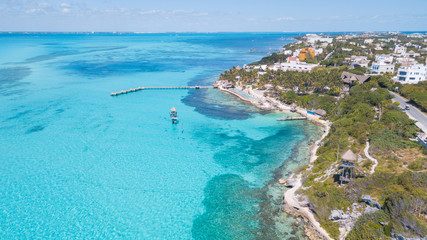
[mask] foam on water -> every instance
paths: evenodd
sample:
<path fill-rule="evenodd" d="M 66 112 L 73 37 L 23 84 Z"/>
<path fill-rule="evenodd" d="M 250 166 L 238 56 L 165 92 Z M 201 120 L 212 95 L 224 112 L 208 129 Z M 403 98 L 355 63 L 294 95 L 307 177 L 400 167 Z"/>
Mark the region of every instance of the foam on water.
<path fill-rule="evenodd" d="M 288 42 L 280 39 L 291 34 L 246 34 L 94 34 L 0 34 L 0 41 L 0 72 L 0 238 L 125 238 L 160 239 L 251 239 L 263 237 L 271 238 L 295 235 L 291 227 L 294 220 L 279 211 L 281 188 L 275 181 L 306 160 L 307 152 L 294 154 L 307 146 L 307 141 L 319 133 L 318 128 L 303 122 L 276 122 L 284 113 L 262 111 L 240 101 L 233 96 L 213 89 L 201 90 L 148 90 L 116 97 L 109 96 L 110 92 L 142 86 L 168 86 L 192 84 L 204 85 L 211 84 L 222 71 L 233 66 L 257 60 L 273 48 L 278 48 Z M 177 107 L 181 124 L 172 125 L 168 116 L 170 107 Z M 257 49 L 255 53 L 248 52 L 252 48 Z"/>

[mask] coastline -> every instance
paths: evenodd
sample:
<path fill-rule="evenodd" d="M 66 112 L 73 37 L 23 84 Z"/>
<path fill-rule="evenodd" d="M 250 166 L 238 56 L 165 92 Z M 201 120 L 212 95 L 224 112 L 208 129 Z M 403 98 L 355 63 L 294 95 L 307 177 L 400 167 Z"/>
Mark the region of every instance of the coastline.
<path fill-rule="evenodd" d="M 292 188 L 290 188 L 283 193 L 283 201 L 282 210 L 296 218 L 301 217 L 305 223 L 304 227 L 305 233 L 309 239 L 323 239 L 332 240 L 328 233 L 321 226 L 308 206 L 308 202 L 301 202 L 297 199 L 301 196 L 295 193 L 302 187 L 302 177 L 300 173 L 295 177 L 296 171 L 287 179 L 280 179 L 279 183 Z M 255 99 L 248 98 L 237 92 L 219 86 L 218 89 L 236 96 L 242 100 L 250 103 L 259 108 L 266 110 L 277 110 L 291 113 L 291 106 L 288 105 L 281 102 L 276 99 L 263 95 L 264 92 L 259 90 L 254 90 L 249 87 L 243 87 L 238 84 L 235 88 L 247 94 Z M 317 158 L 317 151 L 320 146 L 321 141 L 329 134 L 330 128 L 330 122 L 322 120 L 313 115 L 307 113 L 307 109 L 296 107 L 295 112 L 307 118 L 310 122 L 323 128 L 323 135 L 310 146 L 309 161 L 309 168 L 311 168 L 313 163 Z"/>
<path fill-rule="evenodd" d="M 295 193 L 302 187 L 302 177 L 301 173 L 295 176 L 295 171 L 289 178 L 285 180 L 281 180 L 281 183 L 290 188 L 284 193 L 282 210 L 296 217 L 302 217 L 306 224 L 305 229 L 307 236 L 311 239 L 324 239 L 333 240 L 326 231 L 326 230 L 321 227 L 319 222 L 315 217 L 312 211 L 309 207 L 309 203 L 305 201 L 302 202 L 297 199 L 301 196 Z M 331 127 L 323 125 L 324 129 L 324 132 L 320 139 L 317 140 L 313 146 L 311 146 L 309 158 L 309 168 L 311 168 L 313 163 L 317 158 L 317 150 L 320 146 L 319 144 L 329 133 Z"/>

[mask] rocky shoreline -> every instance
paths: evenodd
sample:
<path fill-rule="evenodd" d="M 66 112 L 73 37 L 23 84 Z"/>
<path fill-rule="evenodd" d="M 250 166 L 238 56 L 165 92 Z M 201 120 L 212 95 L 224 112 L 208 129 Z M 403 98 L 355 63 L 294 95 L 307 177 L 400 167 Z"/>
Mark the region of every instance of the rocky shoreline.
<path fill-rule="evenodd" d="M 314 115 L 307 114 L 307 109 L 299 107 L 293 107 L 283 103 L 276 99 L 264 95 L 265 91 L 252 89 L 252 86 L 244 86 L 238 85 L 233 87 L 254 98 L 249 98 L 244 96 L 238 92 L 230 90 L 222 85 L 220 81 L 219 82 L 215 83 L 219 90 L 232 94 L 238 97 L 242 100 L 250 103 L 259 108 L 266 110 L 276 110 L 288 112 L 295 112 L 305 117 L 310 121 L 323 128 L 323 134 L 310 148 L 309 161 L 311 165 L 317 158 L 316 154 L 321 142 L 329 133 L 331 123 L 320 119 Z M 304 201 L 297 200 L 300 196 L 294 193 L 302 187 L 302 175 L 294 176 L 295 172 L 289 179 L 280 179 L 279 183 L 291 188 L 286 191 L 283 196 L 283 201 L 282 210 L 298 218 L 301 217 L 305 223 L 304 228 L 306 236 L 310 239 L 324 239 L 331 240 L 328 233 L 320 225 L 309 206 L 310 204 L 307 199 Z"/>

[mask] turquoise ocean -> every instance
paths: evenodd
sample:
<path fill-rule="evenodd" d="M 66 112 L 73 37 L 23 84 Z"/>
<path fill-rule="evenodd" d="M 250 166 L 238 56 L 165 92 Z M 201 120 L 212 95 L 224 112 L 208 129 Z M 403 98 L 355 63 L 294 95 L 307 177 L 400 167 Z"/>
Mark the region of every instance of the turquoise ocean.
<path fill-rule="evenodd" d="M 279 122 L 275 120 L 288 114 L 281 112 L 260 110 L 216 89 L 184 90 L 147 90 L 114 97 L 109 96 L 111 92 L 147 86 L 211 85 L 223 71 L 235 66 L 256 61 L 290 42 L 296 34 L 284 33 L 222 33 L 106 34 L 2 33 L 0 37 L 0 239 L 288 239 L 301 237 L 301 228 L 292 218 L 279 210 L 284 189 L 276 180 L 289 176 L 294 169 L 308 162 L 308 141 L 320 136 L 320 129 L 307 122 Z M 169 116 L 169 109 L 177 107 L 180 124 L 172 125 Z"/>

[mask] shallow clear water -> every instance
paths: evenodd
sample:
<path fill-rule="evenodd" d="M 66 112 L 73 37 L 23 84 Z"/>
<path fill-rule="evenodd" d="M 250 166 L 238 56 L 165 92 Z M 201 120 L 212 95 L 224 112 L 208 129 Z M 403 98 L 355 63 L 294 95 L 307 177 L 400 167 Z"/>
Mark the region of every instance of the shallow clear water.
<path fill-rule="evenodd" d="M 257 34 L 0 34 L 0 238 L 128 238 L 151 239 L 244 239 L 288 237 L 296 234 L 291 227 L 293 220 L 280 212 L 280 195 L 283 189 L 274 182 L 307 160 L 307 140 L 319 133 L 319 128 L 304 122 L 277 122 L 285 113 L 261 111 L 240 101 L 233 96 L 212 89 L 190 90 L 147 90 L 116 97 L 109 96 L 109 92 L 144 86 L 211 85 L 223 70 L 256 60 L 289 42 L 293 35 L 273 33 Z M 171 107 L 178 108 L 179 125 L 172 125 L 168 115 Z"/>

